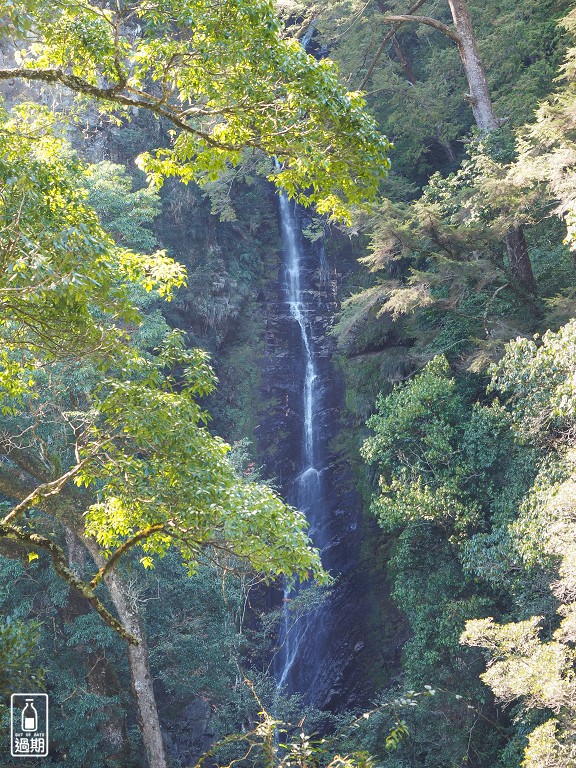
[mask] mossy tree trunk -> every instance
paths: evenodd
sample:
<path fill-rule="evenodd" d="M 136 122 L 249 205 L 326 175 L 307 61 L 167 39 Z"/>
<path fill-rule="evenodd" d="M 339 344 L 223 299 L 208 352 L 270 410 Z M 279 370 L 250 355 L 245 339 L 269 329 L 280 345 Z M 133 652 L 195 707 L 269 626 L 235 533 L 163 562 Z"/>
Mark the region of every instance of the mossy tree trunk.
<path fill-rule="evenodd" d="M 87 673 L 86 678 L 88 689 L 97 695 L 110 696 L 118 695 L 120 688 L 118 677 L 114 668 L 103 653 L 96 650 L 86 656 Z M 98 727 L 109 753 L 107 760 L 112 765 L 122 766 L 128 762 L 128 739 L 123 715 L 113 710 Z M 71 568 L 82 573 L 88 558 L 88 553 L 83 543 L 69 527 L 65 527 L 65 535 L 68 561 Z M 90 607 L 86 600 L 77 592 L 71 590 L 67 603 L 61 610 L 63 620 L 67 623 L 90 611 Z"/>
<path fill-rule="evenodd" d="M 497 129 L 501 125 L 494 111 L 482 60 L 479 53 L 466 0 L 448 0 L 458 39 L 457 43 L 470 90 L 469 100 L 476 124 L 481 133 L 486 134 Z M 505 236 L 505 242 L 512 278 L 528 293 L 535 294 L 537 289 L 524 232 L 522 226 L 511 226 Z"/>
<path fill-rule="evenodd" d="M 494 111 L 483 63 L 478 48 L 472 25 L 467 0 L 448 0 L 453 22 L 453 28 L 431 17 L 412 15 L 412 8 L 406 15 L 388 15 L 384 18 L 387 23 L 396 25 L 408 22 L 425 24 L 437 30 L 455 42 L 458 48 L 469 87 L 467 98 L 471 107 L 477 127 L 482 134 L 487 134 L 497 129 L 501 124 Z M 511 226 L 505 236 L 505 244 L 509 260 L 511 277 L 518 287 L 528 294 L 536 294 L 537 286 L 534 276 L 525 237 L 521 225 L 516 224 Z M 384 39 L 392 39 L 391 32 Z"/>
<path fill-rule="evenodd" d="M 132 596 L 122 576 L 117 569 L 113 568 L 103 577 L 118 616 L 124 628 L 137 640 L 138 644 L 129 643 L 127 652 L 133 696 L 136 704 L 138 720 L 149 768 L 169 768 L 160 725 L 149 661 L 149 652 L 136 598 Z M 84 540 L 97 566 L 100 568 L 106 563 L 94 541 Z"/>

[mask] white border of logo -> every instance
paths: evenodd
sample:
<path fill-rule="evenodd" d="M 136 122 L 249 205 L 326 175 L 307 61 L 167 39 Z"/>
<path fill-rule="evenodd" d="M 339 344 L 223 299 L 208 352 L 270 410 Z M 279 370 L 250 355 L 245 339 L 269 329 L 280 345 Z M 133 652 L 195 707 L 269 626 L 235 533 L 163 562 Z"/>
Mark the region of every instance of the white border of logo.
<path fill-rule="evenodd" d="M 12 757 L 22 757 L 30 759 L 36 757 L 47 757 L 49 748 L 48 744 L 49 740 L 49 707 L 48 694 L 35 692 L 36 693 L 15 693 L 11 694 L 10 709 L 10 752 Z M 45 698 L 45 730 L 40 732 L 44 734 L 45 742 L 45 751 L 42 753 L 14 753 L 14 701 L 15 697 L 28 697 L 36 699 Z"/>

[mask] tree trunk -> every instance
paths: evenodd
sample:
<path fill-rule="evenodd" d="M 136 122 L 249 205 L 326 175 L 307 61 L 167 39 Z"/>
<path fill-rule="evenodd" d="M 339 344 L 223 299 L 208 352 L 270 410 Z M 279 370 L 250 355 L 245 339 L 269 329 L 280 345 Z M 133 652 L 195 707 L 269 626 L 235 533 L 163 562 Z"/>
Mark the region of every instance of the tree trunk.
<path fill-rule="evenodd" d="M 140 641 L 137 646 L 128 643 L 128 657 L 134 698 L 137 706 L 138 717 L 149 768 L 168 768 L 167 758 L 161 731 L 149 663 L 149 655 L 145 635 L 136 604 L 128 597 L 126 588 L 117 572 L 112 571 L 104 578 L 112 600 L 122 624 Z"/>
<path fill-rule="evenodd" d="M 535 294 L 537 290 L 536 282 L 533 273 L 524 232 L 521 226 L 517 226 L 509 229 L 505 237 L 505 242 L 509 259 L 511 273 L 522 286 L 526 290 L 530 293 Z"/>
<path fill-rule="evenodd" d="M 477 127 L 482 134 L 486 134 L 498 128 L 500 124 L 494 112 L 482 61 L 479 54 L 472 26 L 470 14 L 466 0 L 448 0 L 455 28 L 458 35 L 458 47 L 470 90 L 470 103 Z M 533 273 L 526 240 L 521 226 L 512 226 L 504 237 L 512 277 L 527 293 L 536 294 L 537 286 Z"/>
<path fill-rule="evenodd" d="M 103 654 L 92 652 L 87 655 L 86 662 L 88 669 L 86 677 L 88 688 L 93 693 L 106 696 L 116 696 L 120 690 L 118 678 L 114 669 Z M 98 726 L 100 732 L 108 748 L 107 765 L 121 766 L 127 764 L 129 756 L 127 751 L 128 741 L 125 725 L 124 718 L 112 714 Z M 71 568 L 78 571 L 81 577 L 88 555 L 87 550 L 82 542 L 69 527 L 64 526 L 69 564 Z M 60 611 L 62 617 L 65 623 L 71 623 L 77 617 L 91 611 L 89 603 L 78 593 L 71 590 L 67 603 Z"/>
<path fill-rule="evenodd" d="M 138 645 L 128 644 L 128 659 L 131 678 L 133 696 L 136 704 L 138 720 L 149 768 L 169 768 L 161 731 L 149 662 L 149 654 L 143 627 L 136 602 L 129 596 L 127 587 L 118 571 L 112 568 L 103 578 L 122 625 L 140 641 Z M 84 538 L 83 540 L 99 569 L 106 563 L 95 542 Z"/>
<path fill-rule="evenodd" d="M 411 64 L 404 52 L 396 35 L 395 34 L 392 40 L 394 49 L 399 62 L 401 65 L 409 82 L 414 85 L 416 82 L 416 78 Z"/>
<path fill-rule="evenodd" d="M 448 0 L 455 28 L 459 36 L 458 47 L 470 90 L 469 100 L 477 126 L 481 133 L 487 133 L 499 127 L 499 123 L 494 112 L 487 83 L 483 64 L 479 54 L 466 0 Z"/>

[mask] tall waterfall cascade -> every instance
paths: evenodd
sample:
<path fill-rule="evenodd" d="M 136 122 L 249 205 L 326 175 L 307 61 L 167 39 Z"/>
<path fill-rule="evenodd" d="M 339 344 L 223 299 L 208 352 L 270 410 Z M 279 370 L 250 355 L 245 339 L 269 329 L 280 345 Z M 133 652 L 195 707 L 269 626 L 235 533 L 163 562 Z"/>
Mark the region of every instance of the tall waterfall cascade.
<path fill-rule="evenodd" d="M 278 197 L 279 226 L 282 244 L 282 261 L 276 292 L 262 295 L 268 318 L 266 328 L 266 353 L 261 360 L 261 398 L 269 405 L 258 426 L 258 436 L 267 471 L 280 482 L 284 498 L 306 515 L 313 544 L 321 551 L 323 565 L 336 579 L 327 592 L 305 584 L 283 589 L 281 623 L 272 664 L 278 695 L 298 694 L 304 702 L 322 710 L 339 711 L 358 705 L 365 706 L 370 699 L 373 681 L 362 675 L 370 641 L 366 621 L 370 608 L 366 570 L 361 563 L 360 501 L 356 493 L 349 459 L 337 450 L 344 399 L 344 383 L 333 363 L 337 343 L 330 331 L 338 307 L 337 286 L 342 274 L 336 269 L 339 252 L 325 253 L 323 241 L 309 242 L 303 235 L 308 215 L 283 194 Z"/>
<path fill-rule="evenodd" d="M 319 415 L 322 405 L 322 386 L 317 368 L 315 344 L 311 319 L 313 309 L 307 300 L 307 293 L 303 285 L 303 263 L 302 235 L 293 206 L 285 194 L 281 194 L 279 203 L 285 277 L 284 292 L 290 315 L 298 330 L 299 349 L 293 352 L 303 365 L 294 365 L 294 371 L 301 371 L 301 381 L 297 383 L 301 391 L 301 434 L 297 472 L 293 481 L 290 502 L 305 514 L 310 524 L 310 531 L 315 545 L 321 548 L 326 543 L 322 539 L 322 527 L 328 511 L 324 502 L 323 475 L 324 467 L 321 457 L 320 444 L 323 438 Z M 280 648 L 276 663 L 277 689 L 282 692 L 293 693 L 298 689 L 293 676 L 310 633 L 318 630 L 317 622 L 321 621 L 321 609 L 295 619 L 290 609 L 290 602 L 297 590 L 292 591 L 286 586 L 284 590 L 283 620 L 280 635 Z M 323 263 L 325 258 L 322 250 Z"/>
<path fill-rule="evenodd" d="M 366 584 L 358 563 L 360 544 L 358 525 L 358 502 L 349 468 L 329 448 L 330 441 L 338 433 L 340 412 L 343 401 L 343 385 L 332 364 L 334 341 L 328 332 L 337 307 L 335 271 L 330 267 L 322 241 L 313 246 L 304 239 L 300 222 L 302 212 L 282 193 L 279 197 L 279 212 L 283 254 L 280 305 L 271 333 L 276 343 L 271 351 L 274 357 L 268 364 L 271 376 L 264 386 L 264 393 L 281 395 L 281 411 L 276 411 L 271 423 L 286 442 L 284 449 L 274 462 L 288 501 L 306 515 L 313 544 L 321 551 L 323 564 L 337 580 L 322 601 L 303 599 L 309 584 L 284 588 L 282 618 L 274 664 L 277 692 L 285 695 L 300 694 L 306 702 L 322 709 L 339 710 L 361 700 L 366 690 L 357 672 L 357 661 L 365 644 L 362 638 L 362 616 L 365 612 Z M 301 42 L 305 50 L 315 31 L 312 23 Z M 292 610 L 297 602 L 309 604 L 305 611 Z"/>

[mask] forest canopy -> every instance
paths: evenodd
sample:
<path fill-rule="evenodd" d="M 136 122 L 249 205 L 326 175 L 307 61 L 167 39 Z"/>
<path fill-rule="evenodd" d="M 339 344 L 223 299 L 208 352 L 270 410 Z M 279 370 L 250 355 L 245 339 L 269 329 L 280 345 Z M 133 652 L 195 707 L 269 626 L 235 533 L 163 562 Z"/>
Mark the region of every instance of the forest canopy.
<path fill-rule="evenodd" d="M 16 78 L 65 87 L 82 96 L 97 100 L 102 109 L 124 117 L 134 108 L 143 108 L 168 121 L 174 131 L 170 145 L 143 153 L 140 163 L 157 185 L 170 175 L 184 180 L 216 178 L 230 164 L 238 164 L 244 149 L 259 150 L 276 157 L 280 167 L 269 175 L 273 181 L 304 204 L 314 203 L 320 212 L 347 218 L 347 205 L 373 197 L 388 168 L 388 141 L 380 134 L 359 93 L 346 91 L 339 82 L 335 65 L 329 59 L 317 60 L 306 54 L 298 40 L 283 36 L 271 2 L 131 2 L 116 4 L 68 1 L 51 3 L 29 1 L 23 5 L 5 1 L 0 7 L 5 33 L 17 41 L 17 66 L 0 70 L 0 81 Z"/>
<path fill-rule="evenodd" d="M 216 381 L 205 351 L 188 347 L 183 333 L 169 328 L 157 308 L 186 282 L 186 270 L 163 250 L 154 250 L 155 239 L 133 219 L 129 228 L 109 216 L 120 175 L 92 168 L 81 157 L 75 125 L 99 112 L 109 124 L 125 125 L 138 109 L 158 118 L 166 141 L 141 155 L 139 161 L 156 189 L 170 175 L 186 182 L 211 180 L 241 160 L 244 150 L 276 156 L 277 167 L 269 177 L 300 202 L 341 218 L 349 217 L 349 205 L 373 196 L 388 167 L 388 143 L 364 109 L 362 98 L 339 85 L 335 65 L 309 57 L 295 40 L 283 36 L 271 3 L 139 2 L 135 3 L 1 2 L 0 11 L 6 67 L 0 71 L 10 102 L 0 114 L 0 301 L 2 429 L 0 487 L 3 496 L 0 529 L 3 552 L 32 563 L 45 551 L 58 575 L 129 643 L 128 659 L 147 759 L 156 768 L 166 765 L 143 630 L 137 605 L 130 600 L 125 563 L 137 546 L 145 569 L 176 547 L 191 574 L 211 561 L 225 569 L 253 569 L 271 577 L 327 580 L 302 513 L 286 505 L 270 487 L 240 475 L 228 459 L 229 445 L 208 430 L 208 414 L 198 401 L 212 392 Z M 2 631 L 29 652 L 35 626 L 16 623 Z M 133 192 L 131 180 L 124 189 L 142 211 L 147 194 Z M 75 555 L 78 543 L 91 554 Z M 147 202 L 157 207 L 152 189 Z"/>
<path fill-rule="evenodd" d="M 574 546 L 576 298 L 575 106 L 576 10 L 569 0 L 389 0 L 330 2 L 247 0 L 0 0 L 0 583 L 0 693 L 45 687 L 58 709 L 49 764 L 88 768 L 160 768 L 197 761 L 272 768 L 571 768 L 576 762 L 576 551 Z M 330 521 L 311 520 L 285 501 L 307 471 L 314 480 Z M 326 466 L 299 466 L 295 456 L 301 433 L 324 457 Z M 299 274 L 279 261 L 290 210 Z M 283 653 L 297 683 L 286 697 L 276 666 Z M 301 423 L 320 389 L 318 419 L 306 433 Z M 325 693 L 319 712 L 305 681 Z M 312 544 L 311 533 L 325 537 L 325 553 Z M 335 581 L 324 569 L 338 563 Z"/>

